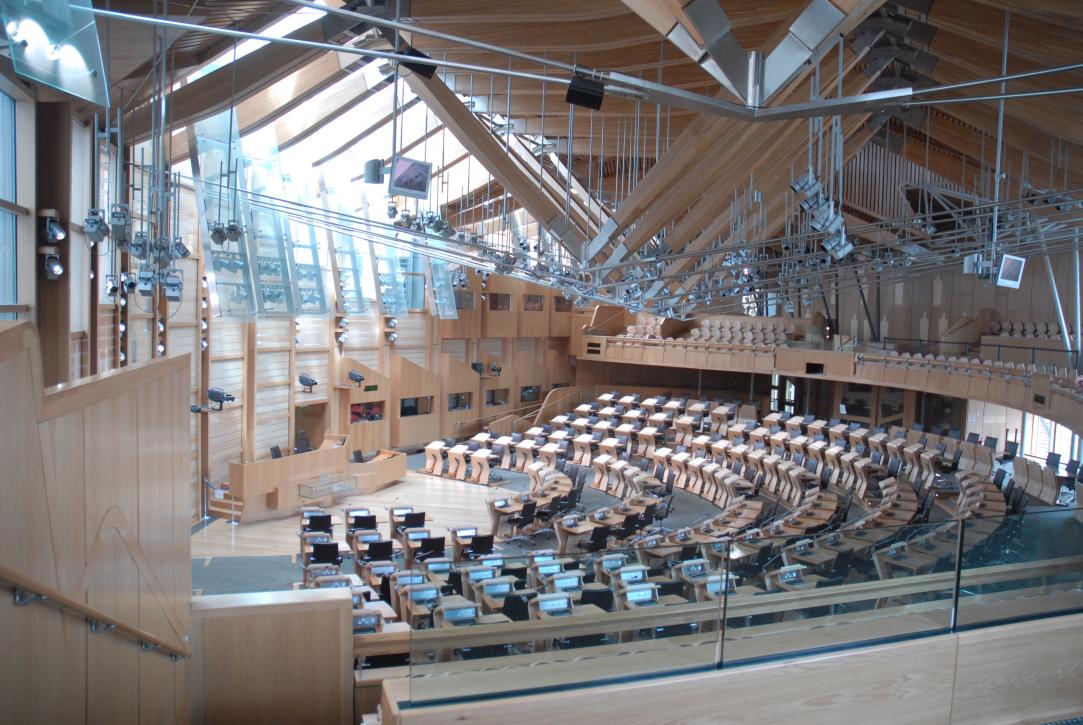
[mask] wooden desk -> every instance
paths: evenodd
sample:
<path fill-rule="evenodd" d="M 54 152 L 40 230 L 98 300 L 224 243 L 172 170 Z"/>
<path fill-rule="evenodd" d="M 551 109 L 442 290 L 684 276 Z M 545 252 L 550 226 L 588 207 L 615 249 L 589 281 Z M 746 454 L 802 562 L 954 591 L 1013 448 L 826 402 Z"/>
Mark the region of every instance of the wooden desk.
<path fill-rule="evenodd" d="M 440 475 L 443 468 L 443 458 L 445 447 L 443 441 L 434 441 L 425 446 L 425 456 L 426 464 L 423 472 L 434 475 Z"/>
<path fill-rule="evenodd" d="M 464 444 L 458 444 L 447 450 L 448 464 L 447 477 L 460 480 L 464 480 L 467 472 L 467 466 L 465 457 L 470 448 Z"/>

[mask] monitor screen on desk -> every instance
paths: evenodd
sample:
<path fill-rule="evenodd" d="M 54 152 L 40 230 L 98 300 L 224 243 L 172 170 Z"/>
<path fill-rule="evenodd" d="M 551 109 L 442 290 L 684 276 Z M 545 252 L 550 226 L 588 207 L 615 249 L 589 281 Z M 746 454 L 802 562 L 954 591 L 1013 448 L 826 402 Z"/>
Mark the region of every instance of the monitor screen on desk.
<path fill-rule="evenodd" d="M 424 583 L 425 579 L 423 575 L 419 573 L 400 573 L 396 579 L 398 586 L 403 586 Z"/>
<path fill-rule="evenodd" d="M 800 581 L 802 578 L 802 573 L 805 567 L 802 565 L 792 565 L 783 567 L 779 571 L 779 580 L 785 582 L 791 582 Z"/>
<path fill-rule="evenodd" d="M 684 575 L 691 577 L 695 577 L 704 575 L 706 571 L 706 563 L 702 561 L 696 562 L 686 562 L 683 568 Z"/>
<path fill-rule="evenodd" d="M 602 509 L 594 513 L 594 517 L 596 521 L 601 521 L 606 519 L 608 515 L 608 511 Z"/>
<path fill-rule="evenodd" d="M 548 576 L 559 573 L 563 570 L 562 564 L 555 561 L 543 563 L 538 565 L 537 569 L 540 576 Z"/>
<path fill-rule="evenodd" d="M 683 542 L 688 540 L 691 536 L 691 532 L 687 529 L 681 529 L 676 534 L 676 541 Z"/>
<path fill-rule="evenodd" d="M 536 562 L 551 561 L 555 559 L 555 553 L 551 550 L 543 550 L 541 551 L 536 551 L 531 554 L 532 559 Z"/>
<path fill-rule="evenodd" d="M 632 589 L 627 592 L 627 601 L 631 603 L 640 604 L 654 601 L 654 588 L 643 588 L 641 589 Z"/>
<path fill-rule="evenodd" d="M 547 597 L 539 599 L 539 610 L 546 613 L 559 612 L 565 612 L 571 610 L 571 600 L 567 597 Z"/>
<path fill-rule="evenodd" d="M 508 506 L 508 499 L 499 499 L 493 502 L 494 507 L 499 508 L 503 508 Z"/>
<path fill-rule="evenodd" d="M 522 493 L 518 498 L 521 503 L 528 503 L 531 499 L 531 493 Z"/>
<path fill-rule="evenodd" d="M 720 594 L 722 590 L 722 586 L 723 574 L 709 575 L 706 581 L 706 588 L 709 593 L 716 595 Z M 736 594 L 736 577 L 730 575 L 726 575 L 728 594 Z"/>
<path fill-rule="evenodd" d="M 394 507 L 390 510 L 393 516 L 404 516 L 405 514 L 413 512 L 413 507 Z"/>
<path fill-rule="evenodd" d="M 813 542 L 809 539 L 804 539 L 795 543 L 793 550 L 796 553 L 803 553 L 807 551 L 811 548 Z"/>
<path fill-rule="evenodd" d="M 386 563 L 388 564 L 372 565 L 370 569 L 371 574 L 375 576 L 382 576 L 389 575 L 395 572 L 397 567 L 392 563 Z"/>
<path fill-rule="evenodd" d="M 449 561 L 430 560 L 424 563 L 426 570 L 431 573 L 442 573 L 450 571 L 451 565 Z"/>
<path fill-rule="evenodd" d="M 468 581 L 479 581 L 495 577 L 495 569 L 488 567 L 480 567 L 478 568 L 473 568 L 468 571 Z"/>
<path fill-rule="evenodd" d="M 559 590 L 564 591 L 578 590 L 581 586 L 581 579 L 577 576 L 562 576 L 554 578 L 554 587 Z"/>
<path fill-rule="evenodd" d="M 469 538 L 473 537 L 477 535 L 477 527 L 472 527 L 470 528 L 460 528 L 455 530 L 456 536 L 461 539 L 464 538 Z"/>
<path fill-rule="evenodd" d="M 492 581 L 494 582 L 484 584 L 484 593 L 489 596 L 504 595 L 511 592 L 511 581 Z"/>
<path fill-rule="evenodd" d="M 575 527 L 578 521 L 578 517 L 574 515 L 564 516 L 562 523 L 564 527 L 569 528 Z"/>
<path fill-rule="evenodd" d="M 477 619 L 477 612 L 476 607 L 460 607 L 444 610 L 444 617 L 445 621 L 454 622 Z"/>
<path fill-rule="evenodd" d="M 418 541 L 423 540 L 429 538 L 429 531 L 409 531 L 408 534 L 408 539 L 411 541 Z"/>
<path fill-rule="evenodd" d="M 479 560 L 479 565 L 497 568 L 500 568 L 504 566 L 505 561 L 503 557 L 498 557 L 488 556 Z"/>
<path fill-rule="evenodd" d="M 410 599 L 414 602 L 430 602 L 438 599 L 438 591 L 437 587 L 413 589 L 410 593 Z"/>
<path fill-rule="evenodd" d="M 370 515 L 370 510 L 366 508 L 360 508 L 356 509 L 350 509 L 347 511 L 347 515 L 352 518 L 357 517 L 366 516 Z"/>
<path fill-rule="evenodd" d="M 637 568 L 622 568 L 620 572 L 620 579 L 622 583 L 631 583 L 641 581 L 645 578 L 645 573 L 643 569 Z"/>
<path fill-rule="evenodd" d="M 322 516 L 326 515 L 324 511 L 320 510 L 318 511 L 307 511 L 303 512 L 303 517 L 306 521 L 314 516 Z"/>
<path fill-rule="evenodd" d="M 601 566 L 606 571 L 611 571 L 619 569 L 624 566 L 627 558 L 622 555 L 613 555 L 609 556 L 606 556 L 601 559 Z"/>
<path fill-rule="evenodd" d="M 367 631 L 374 631 L 380 625 L 380 616 L 377 614 L 362 614 L 353 616 L 353 629 L 355 633 Z"/>
<path fill-rule="evenodd" d="M 369 543 L 381 540 L 381 535 L 377 532 L 360 533 L 356 538 L 364 543 Z"/>

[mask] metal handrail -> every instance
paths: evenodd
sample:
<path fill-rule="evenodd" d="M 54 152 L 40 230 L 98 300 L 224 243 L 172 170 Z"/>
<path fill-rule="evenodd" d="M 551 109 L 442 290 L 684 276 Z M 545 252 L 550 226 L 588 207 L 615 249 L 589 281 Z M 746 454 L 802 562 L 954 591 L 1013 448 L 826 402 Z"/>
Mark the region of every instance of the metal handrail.
<path fill-rule="evenodd" d="M 10 584 L 14 594 L 16 606 L 25 606 L 35 602 L 50 603 L 62 609 L 73 611 L 83 616 L 92 632 L 109 631 L 127 635 L 136 640 L 142 649 L 159 651 L 174 660 L 191 657 L 191 651 L 182 645 L 170 643 L 138 627 L 133 626 L 99 610 L 72 599 L 57 589 L 0 565 L 0 579 Z"/>

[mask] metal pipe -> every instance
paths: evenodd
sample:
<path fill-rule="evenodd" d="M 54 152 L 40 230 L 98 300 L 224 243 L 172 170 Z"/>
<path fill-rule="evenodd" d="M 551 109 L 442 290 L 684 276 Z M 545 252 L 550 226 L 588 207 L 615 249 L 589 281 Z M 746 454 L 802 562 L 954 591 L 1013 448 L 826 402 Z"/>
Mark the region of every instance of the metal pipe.
<path fill-rule="evenodd" d="M 1000 197 L 1003 142 L 1004 104 L 1003 98 L 998 101 L 997 129 L 994 174 L 993 181 L 994 185 L 993 204 L 998 205 Z M 995 265 L 997 258 L 998 224 L 999 220 L 999 206 L 994 206 L 993 211 L 991 229 L 990 258 L 991 264 Z M 1005 11 L 1001 72 L 1002 76 L 1006 74 L 1008 56 L 1010 21 L 1011 14 Z M 1003 80 L 1000 85 L 1000 93 L 1004 94 L 1006 90 Z"/>
<path fill-rule="evenodd" d="M 1067 326 L 1049 254 L 1047 253 L 1043 255 L 1044 263 L 1048 278 L 1050 287 L 1058 317 L 1058 321 L 1062 331 L 1067 331 Z M 1071 359 L 1073 353 L 1072 344 L 1067 334 L 1062 334 L 1062 340 L 1069 358 Z"/>
<path fill-rule="evenodd" d="M 937 86 L 928 88 L 914 89 L 910 95 L 916 96 L 947 91 L 1005 82 L 1080 70 L 1083 70 L 1083 63 L 1053 67 L 1039 70 L 1005 75 L 1003 70 L 1001 76 L 993 78 L 962 82 Z"/>
<path fill-rule="evenodd" d="M 1083 360 L 1083 335 L 1080 330 L 1083 326 L 1083 311 L 1080 306 L 1083 299 L 1081 295 L 1081 287 L 1079 241 L 1079 232 L 1077 227 L 1075 233 L 1075 247 L 1073 251 L 1073 266 L 1075 309 L 1075 320 L 1074 333 L 1076 356 L 1076 368 L 1077 372 L 1081 369 Z M 1062 330 L 1062 335 L 1067 338 L 1067 330 Z"/>

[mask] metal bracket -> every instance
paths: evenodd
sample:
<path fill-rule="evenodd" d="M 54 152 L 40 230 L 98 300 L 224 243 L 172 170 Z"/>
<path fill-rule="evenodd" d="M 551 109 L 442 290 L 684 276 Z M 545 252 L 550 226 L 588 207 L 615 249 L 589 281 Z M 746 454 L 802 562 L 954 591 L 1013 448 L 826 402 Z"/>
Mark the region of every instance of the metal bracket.
<path fill-rule="evenodd" d="M 141 640 L 140 639 L 139 643 L 141 651 L 152 651 L 160 649 L 160 646 L 161 645 Z"/>
<path fill-rule="evenodd" d="M 114 624 L 105 623 L 92 619 L 88 619 L 87 621 L 90 631 L 94 633 L 116 629 L 116 625 Z"/>
<path fill-rule="evenodd" d="M 47 596 L 32 592 L 16 587 L 14 590 L 14 601 L 17 606 L 26 606 L 36 601 L 43 601 L 47 600 Z"/>

